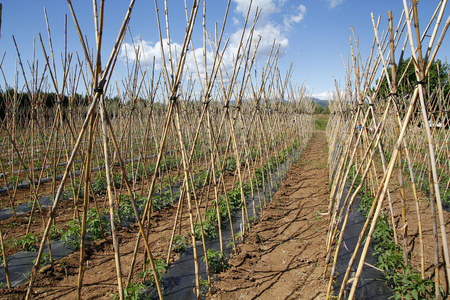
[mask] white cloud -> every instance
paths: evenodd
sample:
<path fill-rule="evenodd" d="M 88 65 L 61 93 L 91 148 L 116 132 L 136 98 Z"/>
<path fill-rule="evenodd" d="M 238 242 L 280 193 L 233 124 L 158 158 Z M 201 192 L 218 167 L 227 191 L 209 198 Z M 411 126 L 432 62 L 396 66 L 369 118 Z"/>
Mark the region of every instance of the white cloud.
<path fill-rule="evenodd" d="M 293 23 L 298 23 L 304 19 L 307 10 L 306 7 L 304 5 L 300 5 L 296 8 L 297 12 L 295 15 L 284 16 L 284 25 L 288 28 L 290 28 L 291 27 Z"/>
<path fill-rule="evenodd" d="M 275 50 L 280 46 L 279 57 L 283 56 L 286 52 L 289 42 L 288 34 L 294 24 L 299 23 L 305 16 L 307 8 L 303 5 L 299 5 L 291 15 L 284 16 L 283 23 L 276 21 L 280 19 L 281 9 L 287 2 L 287 0 L 254 0 L 252 6 L 253 13 L 250 18 L 243 41 L 244 46 L 249 37 L 249 33 L 254 15 L 257 6 L 262 9 L 261 15 L 254 29 L 253 44 L 250 49 L 254 51 L 254 45 L 261 36 L 261 39 L 255 58 L 265 60 L 269 55 L 275 40 Z M 236 5 L 234 11 L 237 13 L 231 18 L 234 25 L 238 27 L 235 31 L 229 34 L 230 39 L 222 60 L 229 73 L 234 64 L 240 43 L 242 32 L 242 28 L 237 24 L 243 24 L 242 19 L 245 18 L 250 0 L 232 0 Z M 139 59 L 142 64 L 145 59 L 150 67 L 155 56 L 157 70 L 161 69 L 162 65 L 161 54 L 161 46 L 160 42 L 139 41 L 139 39 L 135 39 L 135 45 L 139 47 Z M 197 70 L 194 59 L 194 51 L 202 79 L 204 74 L 203 48 L 196 48 L 193 52 L 190 48 L 186 60 L 186 67 L 188 67 L 190 72 L 196 74 Z M 128 60 L 132 61 L 136 61 L 136 55 L 131 43 L 123 43 L 121 50 L 120 57 L 122 61 Z M 178 61 L 179 56 L 181 49 L 181 44 L 172 41 L 171 47 L 174 64 Z M 209 49 L 206 54 L 208 67 L 208 72 L 210 72 L 212 62 L 215 54 Z M 168 53 L 167 40 L 163 40 L 164 50 L 166 62 L 168 61 Z"/>
<path fill-rule="evenodd" d="M 313 94 L 312 97 L 322 100 L 327 100 L 332 99 L 332 93 L 328 92 L 324 92 L 317 94 Z"/>
<path fill-rule="evenodd" d="M 284 54 L 289 44 L 288 34 L 290 30 L 290 26 L 301 21 L 303 19 L 306 12 L 306 7 L 303 5 L 299 5 L 294 15 L 284 17 L 284 23 L 277 23 L 278 16 L 286 9 L 283 9 L 288 2 L 288 0 L 253 0 L 250 15 L 251 21 L 255 15 L 255 11 L 257 7 L 262 10 L 255 28 L 253 41 L 254 39 L 255 43 L 260 35 L 261 39 L 257 54 L 257 58 L 266 57 L 270 54 L 270 51 L 275 40 L 275 49 L 280 44 L 280 57 Z M 238 16 L 245 17 L 247 13 L 250 0 L 232 0 L 236 5 L 235 11 Z M 242 29 L 238 29 L 232 36 L 231 45 L 237 52 L 237 48 L 241 34 Z M 250 21 L 248 27 L 252 27 Z M 235 51 L 231 51 L 229 52 L 236 53 Z"/>
<path fill-rule="evenodd" d="M 327 3 L 328 3 L 329 8 L 332 9 L 336 7 L 344 2 L 344 0 L 322 0 L 325 1 Z"/>
<path fill-rule="evenodd" d="M 266 23 L 263 27 L 259 27 L 255 29 L 254 36 L 254 40 L 261 36 L 261 42 L 260 42 L 257 54 L 258 57 L 268 56 L 275 40 L 275 50 L 279 43 L 281 49 L 280 56 L 284 53 L 284 49 L 288 47 L 289 41 L 287 37 L 282 32 L 280 27 L 271 23 Z"/>
<path fill-rule="evenodd" d="M 159 40 L 156 44 L 152 45 L 152 42 L 145 41 L 137 42 L 135 41 L 136 50 L 131 43 L 124 42 L 121 47 L 120 58 L 125 61 L 127 58 L 132 61 L 136 61 L 137 58 L 140 62 L 144 62 L 144 57 L 147 62 L 152 62 L 154 56 L 156 59 L 157 69 L 161 69 L 161 48 Z M 138 54 L 135 53 L 138 48 Z"/>
<path fill-rule="evenodd" d="M 134 61 L 138 58 L 139 62 L 143 65 L 145 60 L 150 67 L 155 57 L 155 67 L 158 71 L 162 68 L 161 49 L 161 44 L 159 41 L 155 43 L 144 41 L 139 42 L 135 42 L 135 47 L 140 50 L 137 56 L 132 43 L 124 43 L 121 48 L 120 57 L 123 61 L 127 60 Z M 193 51 L 189 51 L 187 55 L 185 67 L 189 68 L 190 72 L 196 72 L 196 60 L 200 72 L 204 72 L 203 48 L 198 48 Z M 175 42 L 171 42 L 171 49 L 174 71 L 176 71 L 177 65 L 181 51 L 182 45 Z M 206 51 L 207 65 L 210 70 L 212 64 L 214 55 L 213 55 L 212 51 Z M 167 39 L 163 39 L 164 54 L 167 65 L 169 60 L 169 53 L 167 45 Z M 170 71 L 170 65 L 166 66 Z M 203 73 L 199 75 L 204 76 Z"/>
<path fill-rule="evenodd" d="M 252 18 L 257 7 L 261 9 L 261 17 L 265 18 L 264 17 L 280 11 L 280 7 L 285 3 L 285 0 L 258 0 L 252 2 L 252 6 L 250 14 Z M 245 17 L 247 13 L 250 2 L 250 0 L 232 0 L 236 3 L 236 7 L 235 11 Z"/>

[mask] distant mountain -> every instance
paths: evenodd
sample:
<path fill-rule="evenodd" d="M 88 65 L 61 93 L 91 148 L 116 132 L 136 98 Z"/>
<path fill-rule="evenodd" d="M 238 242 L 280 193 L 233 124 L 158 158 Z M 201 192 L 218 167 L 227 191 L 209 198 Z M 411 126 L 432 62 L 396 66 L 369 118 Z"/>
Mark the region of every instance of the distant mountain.
<path fill-rule="evenodd" d="M 323 100 L 312 97 L 312 100 L 319 105 L 323 107 L 327 106 L 328 102 L 328 100 Z"/>

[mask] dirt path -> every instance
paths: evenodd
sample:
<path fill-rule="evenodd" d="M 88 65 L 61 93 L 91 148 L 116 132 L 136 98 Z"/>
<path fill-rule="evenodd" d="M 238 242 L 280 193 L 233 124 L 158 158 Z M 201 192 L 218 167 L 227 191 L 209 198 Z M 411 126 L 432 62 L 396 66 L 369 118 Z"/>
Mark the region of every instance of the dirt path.
<path fill-rule="evenodd" d="M 306 150 L 297 164 L 292 167 L 288 175 L 274 196 L 272 201 L 265 209 L 260 220 L 250 231 L 244 243 L 239 246 L 238 254 L 233 256 L 230 260 L 231 270 L 218 275 L 219 279 L 215 284 L 213 293 L 208 298 L 213 299 L 325 299 L 327 281 L 322 279 L 322 273 L 324 266 L 326 232 L 328 223 L 327 217 L 320 214 L 327 211 L 328 197 L 327 144 L 324 131 L 316 131 Z"/>

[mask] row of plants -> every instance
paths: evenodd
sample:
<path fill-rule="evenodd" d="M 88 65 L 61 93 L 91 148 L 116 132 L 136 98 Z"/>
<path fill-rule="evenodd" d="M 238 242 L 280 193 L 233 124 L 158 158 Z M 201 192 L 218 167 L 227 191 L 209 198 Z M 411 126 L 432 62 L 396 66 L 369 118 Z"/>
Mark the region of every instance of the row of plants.
<path fill-rule="evenodd" d="M 141 271 L 137 276 L 146 283 L 130 283 L 124 291 L 124 300 L 133 300 L 148 299 L 148 296 L 143 293 L 150 286 L 155 286 L 154 272 L 151 267 L 147 267 L 144 271 Z M 230 265 L 226 262 L 222 264 L 223 260 L 223 256 L 221 252 L 217 250 L 211 249 L 207 249 L 206 255 L 202 257 L 202 261 L 205 262 L 206 260 L 205 256 L 206 256 L 208 260 L 210 268 L 214 273 L 219 273 L 225 269 L 229 269 Z M 155 268 L 160 282 L 161 287 L 164 289 L 164 281 L 161 276 L 167 271 L 169 267 L 166 262 L 162 259 L 154 259 Z M 207 291 L 209 286 L 208 280 L 201 280 L 200 285 L 201 283 L 202 290 Z M 117 291 L 114 295 L 114 299 L 120 299 Z M 148 265 L 150 261 L 146 261 L 146 265 Z M 182 237 L 186 239 L 183 235 Z"/>
<path fill-rule="evenodd" d="M 241 191 L 239 185 L 234 188 L 225 195 L 221 195 L 218 200 L 218 204 L 214 203 L 205 213 L 205 215 L 202 220 L 203 230 L 204 234 L 212 238 L 216 238 L 218 235 L 218 222 L 217 209 L 219 212 L 220 220 L 224 222 L 229 220 L 228 207 L 232 213 L 236 208 L 240 208 L 242 204 L 241 195 Z M 201 239 L 201 230 L 200 221 L 195 224 L 195 233 L 196 239 Z M 245 184 L 243 186 L 244 194 L 246 198 L 250 192 L 250 186 Z M 228 198 L 228 204 L 226 203 Z"/>
<path fill-rule="evenodd" d="M 165 191 L 160 194 L 156 194 L 153 198 L 153 202 L 154 210 L 159 210 L 169 203 L 173 203 L 173 199 L 178 197 L 179 193 L 173 194 L 170 188 L 170 182 L 174 180 L 169 179 L 169 184 L 161 185 L 161 189 Z M 275 167 L 277 158 L 282 163 L 287 152 L 291 153 L 293 148 L 297 148 L 298 139 L 295 143 L 276 158 L 272 157 L 264 166 L 264 173 L 261 168 L 256 170 L 256 178 L 257 186 L 261 186 L 263 173 L 267 176 L 269 170 Z M 84 193 L 84 185 L 79 178 L 73 178 L 72 184 L 67 185 L 62 196 L 62 200 L 69 200 L 74 194 L 76 198 Z M 91 184 L 93 193 L 97 195 L 104 195 L 107 187 L 106 175 L 105 171 L 99 171 L 94 173 L 94 179 Z M 63 235 L 64 241 L 68 244 L 76 244 L 76 239 L 72 238 L 78 236 L 79 229 L 76 224 L 78 221 L 74 221 L 68 224 L 66 234 Z M 130 180 L 133 175 L 133 170 L 135 170 L 135 178 L 142 179 L 144 171 L 144 164 L 136 162 L 126 165 L 128 179 Z M 124 199 L 119 199 L 121 215 L 127 220 L 134 219 L 134 213 L 131 206 L 131 201 Z M 195 188 L 200 188 L 201 184 L 207 184 L 207 172 L 203 171 L 198 175 L 194 181 Z M 174 169 L 180 162 L 179 158 L 172 157 L 168 157 L 164 160 L 166 169 Z M 236 159 L 232 156 L 226 157 L 225 172 L 236 170 Z M 113 177 L 114 184 L 116 188 L 120 188 L 123 181 L 122 175 L 114 170 Z M 145 170 L 148 174 L 152 174 L 155 170 L 155 163 L 153 162 L 145 166 Z M 258 150 L 255 146 L 252 150 L 252 158 L 257 156 Z M 91 212 L 87 220 L 91 220 L 93 215 Z M 234 199 L 233 192 L 231 192 L 230 199 Z M 216 170 L 217 177 L 220 173 L 220 170 Z M 245 166 L 245 160 L 242 160 L 242 165 Z M 248 193 L 248 186 L 246 186 L 245 192 Z M 97 212 L 96 215 L 100 216 L 101 214 Z M 88 234 L 90 230 L 88 225 Z M 221 158 L 221 163 L 224 161 Z"/>
<path fill-rule="evenodd" d="M 429 278 L 422 279 L 421 273 L 416 270 L 410 265 L 405 265 L 403 254 L 403 250 L 400 245 L 395 243 L 394 234 L 388 213 L 382 212 L 377 221 L 373 236 L 374 240 L 373 242 L 374 254 L 377 260 L 376 267 L 382 270 L 387 284 L 391 287 L 394 292 L 393 299 L 424 299 L 433 298 L 436 294 L 434 282 Z M 362 188 L 362 199 L 357 209 L 362 215 L 367 216 L 374 202 L 374 197 L 367 191 Z M 445 300 L 446 295 L 443 289 L 440 289 L 441 294 Z"/>
<path fill-rule="evenodd" d="M 54 239 L 59 238 L 63 244 L 73 250 L 79 250 L 81 235 L 81 228 L 78 220 L 72 220 L 65 224 L 65 230 L 53 226 L 50 233 L 50 238 Z M 86 231 L 90 240 L 96 240 L 104 237 L 105 233 L 110 231 L 109 226 L 109 222 L 105 222 L 109 217 L 109 211 L 105 208 L 102 213 L 95 209 L 90 209 L 87 213 L 87 224 Z M 165 178 L 166 184 L 161 184 L 159 188 L 162 192 L 155 194 L 152 198 L 153 210 L 158 211 L 174 201 L 180 196 L 180 192 L 172 192 L 171 187 L 171 183 L 181 181 L 182 176 L 171 178 Z M 132 207 L 129 195 L 124 194 L 119 196 L 119 210 L 115 209 L 116 215 L 116 222 L 123 221 L 135 221 L 134 211 Z M 94 179 L 91 184 L 92 190 L 96 195 L 105 195 L 107 184 L 105 171 L 99 171 L 94 174 Z M 67 186 L 62 195 L 62 200 L 68 200 L 74 195 L 83 195 L 84 191 L 84 185 L 79 178 L 74 178 L 73 183 Z M 31 232 L 15 243 L 26 251 L 34 251 L 40 239 Z M 209 184 L 208 172 L 200 170 L 201 172 L 197 174 L 192 184 L 197 189 L 201 188 L 204 184 Z M 140 180 L 143 173 L 144 168 L 143 164 L 133 163 L 126 166 L 128 171 L 127 176 L 131 180 L 133 167 L 137 172 L 135 176 Z M 232 208 L 240 207 L 240 190 L 237 188 L 228 193 L 228 197 Z M 217 218 L 213 219 L 207 217 L 204 226 L 206 233 L 213 237 L 217 236 L 213 229 L 218 229 L 213 224 L 217 222 Z M 226 158 L 225 171 L 230 172 L 236 170 L 236 160 L 232 155 Z M 114 173 L 113 178 L 114 184 L 116 188 L 121 188 L 123 181 L 122 174 Z M 219 201 L 222 213 L 221 217 L 227 220 L 225 196 L 223 194 Z M 146 198 L 136 194 L 136 201 L 139 212 L 143 211 Z M 166 159 L 166 168 L 170 169 L 175 168 L 179 162 L 179 158 Z M 175 251 L 180 251 L 185 248 L 178 240 L 181 237 L 175 237 Z M 155 171 L 155 162 L 145 165 L 146 172 L 151 173 Z M 249 185 L 243 185 L 246 197 L 250 191 Z M 196 225 L 196 234 L 200 235 L 200 230 L 198 222 Z M 209 216 L 214 215 L 211 208 L 206 215 Z M 261 178 L 261 171 L 257 171 L 257 178 Z M 220 173 L 220 169 L 216 169 L 216 176 L 218 177 Z M 268 163 L 264 167 L 267 175 Z M 274 165 L 275 161 L 272 159 L 270 163 Z"/>
<path fill-rule="evenodd" d="M 218 234 L 218 213 L 220 217 L 220 220 L 224 222 L 229 220 L 228 206 L 231 212 L 242 206 L 241 191 L 239 182 L 237 182 L 233 190 L 229 191 L 226 195 L 221 195 L 216 203 L 205 212 L 205 216 L 202 220 L 203 229 L 204 233 L 212 238 L 216 238 Z M 292 155 L 293 151 L 298 149 L 298 140 L 295 140 L 292 146 L 290 146 L 279 154 L 271 157 L 269 159 L 263 166 L 255 169 L 254 177 L 251 183 L 254 187 L 262 187 L 265 180 L 269 179 L 269 174 L 278 168 L 279 164 L 284 162 L 288 155 Z M 236 161 L 233 157 L 228 157 L 225 169 L 227 171 L 234 171 L 236 168 Z M 242 186 L 245 198 L 250 194 L 252 188 L 251 188 L 250 184 L 243 184 Z M 197 239 L 201 239 L 201 231 L 200 222 L 195 223 L 195 234 Z M 242 164 L 245 165 L 244 161 Z"/>
<path fill-rule="evenodd" d="M 127 176 L 129 180 L 133 179 L 132 173 L 135 173 L 136 178 L 139 179 L 143 177 L 144 173 L 144 168 L 143 163 L 133 162 L 133 158 L 130 162 L 126 164 Z M 173 156 L 167 156 L 161 161 L 160 168 L 164 170 L 171 170 L 181 165 L 181 158 Z M 3 174 L 0 177 L 7 175 L 7 183 L 14 186 L 17 181 L 21 178 L 24 180 L 29 180 L 29 174 L 26 174 L 22 177 L 15 175 L 11 175 L 7 172 Z M 36 159 L 35 158 L 33 171 L 39 171 L 43 169 L 50 170 L 51 166 L 48 165 L 44 167 L 42 165 L 42 160 Z M 156 164 L 155 162 L 145 163 L 145 173 L 148 176 L 154 174 Z M 20 164 L 19 171 L 13 171 L 16 173 L 30 171 L 27 165 L 22 165 L 17 157 L 14 161 L 15 164 Z M 205 151 L 196 150 L 193 156 L 194 159 L 199 160 L 205 158 Z M 226 170 L 234 170 L 232 163 L 236 164 L 234 157 L 230 156 L 227 159 L 227 165 Z M 65 170 L 65 162 L 57 164 L 56 169 L 56 174 L 62 174 Z M 97 160 L 98 166 L 101 169 L 104 165 L 103 155 L 98 155 L 97 157 L 93 157 L 92 160 Z M 252 147 L 251 155 L 252 159 L 256 159 L 259 154 L 258 152 L 259 148 L 257 145 Z M 82 171 L 82 161 L 74 162 L 74 171 Z M 115 182 L 119 182 L 121 174 L 116 174 L 117 176 Z M 226 150 L 226 146 L 222 146 L 219 152 L 223 152 Z M 34 173 L 34 179 L 37 180 L 39 176 L 39 173 Z M 1 158 L 3 163 L 8 163 L 6 158 Z M 264 147 L 261 149 L 263 154 L 265 152 Z M 268 150 L 271 150 L 272 145 L 270 144 Z M 62 155 L 62 151 L 58 156 Z M 47 157 L 47 165 L 49 161 Z M 51 176 L 51 174 L 47 174 L 47 176 Z"/>

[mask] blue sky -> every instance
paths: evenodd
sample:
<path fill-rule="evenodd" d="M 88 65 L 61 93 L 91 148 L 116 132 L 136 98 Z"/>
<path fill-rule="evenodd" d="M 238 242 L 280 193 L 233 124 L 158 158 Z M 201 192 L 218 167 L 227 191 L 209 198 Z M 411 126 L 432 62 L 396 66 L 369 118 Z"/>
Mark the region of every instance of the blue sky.
<path fill-rule="evenodd" d="M 388 9 L 394 12 L 394 24 L 396 25 L 403 8 L 403 2 L 399 0 L 382 0 L 374 1 L 352 0 L 253 0 L 253 7 L 259 6 L 262 10 L 256 29 L 256 34 L 263 36 L 258 53 L 258 66 L 260 70 L 264 65 L 274 38 L 280 45 L 280 55 L 277 66 L 284 75 L 293 61 L 295 67 L 291 81 L 300 84 L 305 84 L 311 94 L 322 99 L 326 93 L 334 90 L 334 78 L 343 85 L 345 73 L 342 56 L 346 59 L 350 52 L 351 27 L 354 27 L 359 39 L 360 48 L 363 60 L 368 56 L 374 35 L 372 26 L 371 11 L 377 17 L 381 15 L 381 25 L 380 32 L 387 29 L 387 21 Z M 61 71 L 61 54 L 64 50 L 64 20 L 67 13 L 68 39 L 68 51 L 83 56 L 73 20 L 66 1 L 46 0 L 0 0 L 3 5 L 0 46 L 0 57 L 5 53 L 5 58 L 2 66 L 8 85 L 13 86 L 17 55 L 12 36 L 15 37 L 28 80 L 30 76 L 28 64 L 33 60 L 33 38 L 36 38 L 36 57 L 41 71 L 45 64 L 39 39 L 40 32 L 46 48 L 49 53 L 46 24 L 43 7 L 47 10 L 57 68 Z M 158 58 L 160 52 L 154 1 L 146 0 L 136 0 L 130 24 L 130 30 L 125 41 L 129 46 L 132 39 L 140 43 L 147 60 L 151 62 L 153 54 Z M 103 50 L 104 64 L 109 55 L 129 3 L 125 0 L 106 0 Z M 232 55 L 237 47 L 237 43 L 242 27 L 249 0 L 232 0 L 224 37 L 230 39 L 228 53 L 224 58 L 227 65 L 231 66 Z M 169 9 L 171 42 L 175 45 L 182 44 L 186 22 L 183 0 L 169 0 Z M 92 1 L 73 1 L 74 10 L 92 49 L 95 45 Z M 227 1 L 223 0 L 206 1 L 206 14 L 207 30 L 214 36 L 215 22 L 220 30 Z M 420 26 L 423 31 L 439 0 L 426 0 L 419 3 Z M 202 43 L 201 25 L 202 19 L 200 8 L 193 36 L 194 48 L 201 53 Z M 115 70 L 115 75 L 119 82 L 125 77 L 127 72 L 125 60 L 127 56 L 123 50 Z M 446 61 L 446 56 L 450 49 L 450 45 L 447 38 L 441 48 L 439 58 Z M 158 0 L 161 20 L 164 21 L 164 2 Z M 128 55 L 132 61 L 130 48 L 125 45 L 121 50 L 128 49 Z M 5 86 L 4 80 L 0 76 L 0 86 L 3 90 Z M 19 68 L 19 82 L 23 84 L 22 74 Z M 448 15 L 448 8 L 444 16 L 444 22 Z"/>

